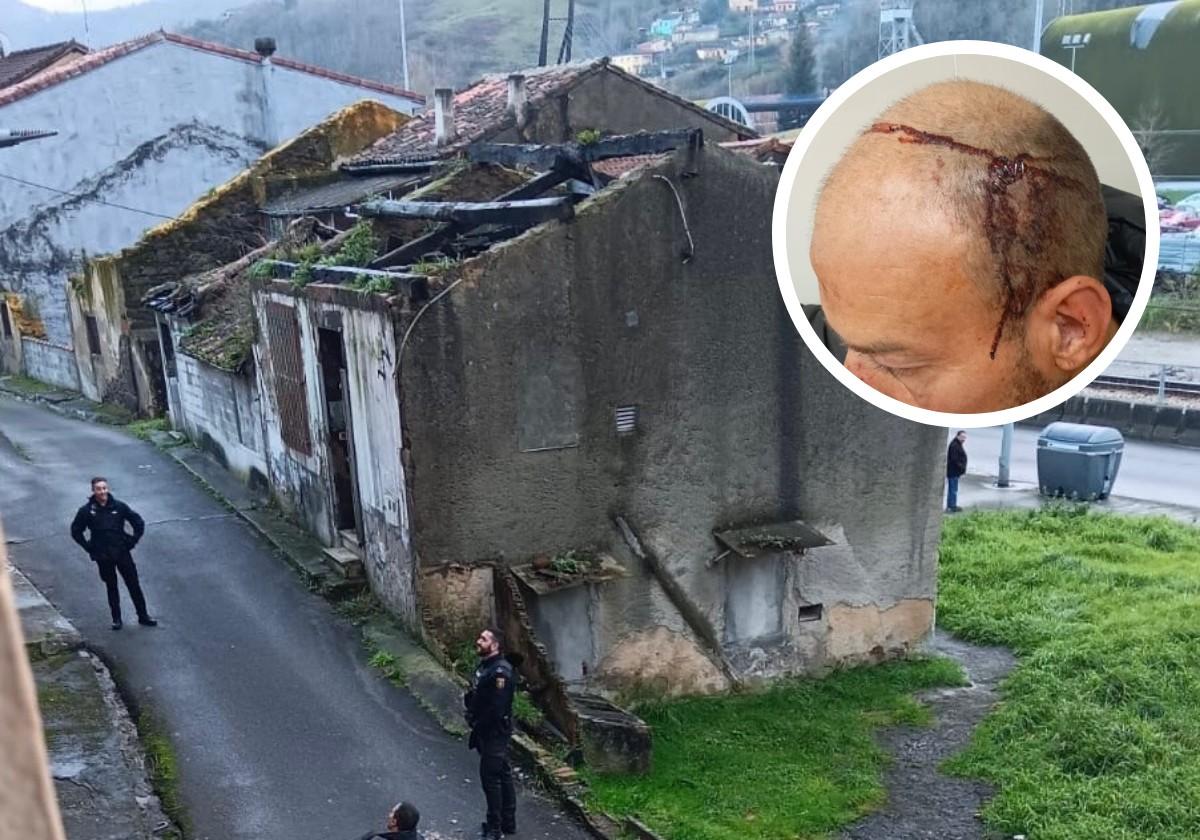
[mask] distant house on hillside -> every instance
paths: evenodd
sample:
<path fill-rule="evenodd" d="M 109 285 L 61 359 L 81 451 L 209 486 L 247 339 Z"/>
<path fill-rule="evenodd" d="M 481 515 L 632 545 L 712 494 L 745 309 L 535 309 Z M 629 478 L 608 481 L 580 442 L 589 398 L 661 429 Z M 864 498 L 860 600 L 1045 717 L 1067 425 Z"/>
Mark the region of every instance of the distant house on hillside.
<path fill-rule="evenodd" d="M 261 38 L 254 53 L 163 32 L 90 52 L 73 42 L 7 55 L 0 64 L 0 126 L 57 130 L 58 136 L 6 150 L 3 172 L 23 182 L 5 181 L 0 191 L 0 290 L 21 312 L 26 330 L 15 352 L 23 372 L 63 387 L 79 388 L 72 335 L 67 303 L 68 279 L 80 271 L 85 254 L 109 253 L 133 244 L 147 228 L 174 218 L 203 193 L 233 176 L 271 147 L 358 100 L 372 98 L 408 115 L 422 105 L 422 97 L 401 89 L 274 56 L 274 42 Z M 150 359 L 159 357 L 152 319 L 140 320 L 135 316 L 128 335 L 135 341 L 151 342 Z"/>

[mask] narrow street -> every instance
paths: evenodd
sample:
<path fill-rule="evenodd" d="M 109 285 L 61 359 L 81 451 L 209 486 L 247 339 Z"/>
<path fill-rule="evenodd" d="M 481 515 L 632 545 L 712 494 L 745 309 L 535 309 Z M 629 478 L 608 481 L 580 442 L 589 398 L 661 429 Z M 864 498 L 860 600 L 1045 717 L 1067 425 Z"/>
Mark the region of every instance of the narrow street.
<path fill-rule="evenodd" d="M 162 452 L 120 431 L 69 420 L 34 406 L 0 398 L 0 509 L 12 560 L 81 631 L 90 646 L 103 655 L 134 702 L 163 720 L 178 758 L 181 791 L 196 840 L 353 840 L 369 829 L 382 829 L 387 809 L 401 797 L 415 802 L 422 812 L 421 828 L 453 837 L 475 837 L 483 810 L 475 755 L 461 742 L 444 733 L 404 690 L 390 685 L 368 666 L 354 629 L 319 597 L 307 591 L 273 551 Z M 147 521 L 146 534 L 135 555 L 150 608 L 160 627 L 139 628 L 123 589 L 126 629 L 111 632 L 103 586 L 93 565 L 71 540 L 67 528 L 76 509 L 86 500 L 91 475 L 106 475 L 116 496 L 134 506 Z M 588 835 L 547 800 L 523 793 L 519 807 L 520 837 L 582 838 Z"/>

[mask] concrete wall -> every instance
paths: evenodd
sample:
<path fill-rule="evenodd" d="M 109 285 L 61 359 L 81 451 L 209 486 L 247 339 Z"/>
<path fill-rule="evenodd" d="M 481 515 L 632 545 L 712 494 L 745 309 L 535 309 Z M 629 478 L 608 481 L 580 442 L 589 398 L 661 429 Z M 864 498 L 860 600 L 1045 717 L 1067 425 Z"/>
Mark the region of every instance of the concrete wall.
<path fill-rule="evenodd" d="M 611 71 L 592 74 L 563 96 L 540 103 L 526 125 L 508 130 L 492 138 L 493 142 L 522 142 L 555 143 L 573 141 L 581 130 L 600 130 L 612 134 L 620 134 L 702 127 L 706 136 L 714 142 L 741 139 L 735 130 L 716 117 L 666 98 L 649 85 Z"/>
<path fill-rule="evenodd" d="M 178 351 L 178 345 L 187 324 L 176 318 L 167 318 L 166 322 L 175 350 L 175 376 L 167 376 L 171 424 L 186 434 L 198 446 L 213 454 L 224 466 L 248 484 L 262 487 L 268 484 L 264 425 L 256 376 L 252 369 L 241 375 L 221 370 Z"/>
<path fill-rule="evenodd" d="M 327 423 L 321 373 L 317 355 L 317 328 L 340 329 L 344 343 L 358 495 L 364 532 L 365 568 L 373 593 L 413 629 L 419 626 L 415 568 L 411 558 L 409 514 L 401 452 L 400 419 L 393 371 L 395 344 L 390 313 L 383 297 L 315 284 L 298 293 L 282 282 L 254 293 L 260 336 L 268 336 L 265 302 L 269 300 L 295 307 L 300 327 L 300 342 L 307 394 L 309 432 L 313 450 L 310 456 L 292 449 L 283 441 L 274 378 L 274 349 L 263 339 L 255 347 L 267 434 L 266 443 L 269 474 L 275 492 L 304 524 L 329 545 L 336 541 Z"/>
<path fill-rule="evenodd" d="M 203 193 L 239 172 L 267 149 L 356 100 L 375 99 L 408 114 L 415 106 L 408 100 L 273 65 L 262 66 L 163 41 L 0 108 L 5 125 L 54 128 L 59 135 L 5 150 L 6 171 L 32 173 L 29 179 L 68 194 L 8 182 L 0 192 L 0 276 L 4 287 L 36 300 L 50 342 L 68 347 L 71 340 L 66 301 L 67 275 L 79 271 L 82 253 L 107 254 L 132 244 L 148 228 L 180 213 Z M 142 212 L 111 207 L 118 203 Z"/>
<path fill-rule="evenodd" d="M 79 390 L 79 381 L 72 352 L 38 339 L 23 336 L 21 351 L 25 375 L 43 382 L 63 388 L 73 390 Z"/>
<path fill-rule="evenodd" d="M 96 401 L 109 401 L 136 410 L 138 402 L 137 395 L 148 387 L 148 382 L 136 383 L 132 368 L 130 327 L 125 318 L 125 295 L 117 261 L 109 258 L 90 261 L 84 274 L 77 275 L 70 288 L 68 299 L 71 333 L 81 390 L 87 398 Z M 89 345 L 86 320 L 90 317 L 95 318 L 98 340 L 98 353 Z"/>
<path fill-rule="evenodd" d="M 925 636 L 932 625 L 943 433 L 877 412 L 838 384 L 807 353 L 779 298 L 771 256 L 770 219 L 776 172 L 709 146 L 686 181 L 677 159 L 660 168 L 681 193 L 696 252 L 686 265 L 679 258 L 687 238 L 672 192 L 664 182 L 646 176 L 612 187 L 577 208 L 575 220 L 547 225 L 463 264 L 450 277 L 466 279 L 418 324 L 405 357 L 403 384 L 415 541 L 422 564 L 467 563 L 493 557 L 519 563 L 538 553 L 593 546 L 622 556 L 630 577 L 530 608 L 536 622 L 548 630 L 572 617 L 591 626 L 585 642 L 575 627 L 548 644 L 571 675 L 586 662 L 593 682 L 623 691 L 649 684 L 666 691 L 712 690 L 724 682 L 711 653 L 616 534 L 612 517 L 622 514 L 724 643 L 724 653 L 748 676 L 821 669 L 833 661 L 877 659 L 906 650 Z M 706 566 L 721 550 L 711 534 L 716 527 L 801 517 L 829 535 L 837 546 L 774 561 L 783 571 L 730 559 Z M 632 436 L 616 435 L 613 410 L 625 404 L 639 407 L 639 430 Z M 800 607 L 822 603 L 821 620 L 801 621 Z"/>

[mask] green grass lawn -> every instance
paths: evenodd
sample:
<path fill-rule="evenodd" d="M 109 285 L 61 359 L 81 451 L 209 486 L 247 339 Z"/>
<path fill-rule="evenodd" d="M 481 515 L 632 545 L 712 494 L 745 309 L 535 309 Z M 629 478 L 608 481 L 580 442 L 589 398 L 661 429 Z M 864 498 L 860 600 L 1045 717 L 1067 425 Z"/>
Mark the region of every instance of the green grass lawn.
<path fill-rule="evenodd" d="M 888 758 L 871 739 L 876 727 L 893 723 L 926 724 L 929 712 L 911 697 L 914 692 L 931 687 L 962 684 L 962 674 L 957 665 L 945 659 L 920 659 L 837 673 L 824 680 L 785 681 L 762 693 L 687 699 L 642 706 L 637 711 L 654 729 L 653 771 L 645 777 L 588 775 L 593 803 L 613 815 L 635 815 L 670 840 L 794 839 L 819 837 L 882 803 L 881 772 Z"/>
<path fill-rule="evenodd" d="M 979 728 L 971 748 L 948 763 L 947 770 L 996 782 L 1000 792 L 985 810 L 986 822 L 1006 835 L 1025 834 L 1032 840 L 1130 840 L 1137 838 L 1182 840 L 1200 837 L 1200 530 L 1161 519 L 1085 514 L 1081 509 L 1059 508 L 1035 512 L 979 513 L 947 521 L 941 550 L 939 625 L 970 641 L 1010 646 L 1021 660 L 1003 690 L 1004 701 Z"/>

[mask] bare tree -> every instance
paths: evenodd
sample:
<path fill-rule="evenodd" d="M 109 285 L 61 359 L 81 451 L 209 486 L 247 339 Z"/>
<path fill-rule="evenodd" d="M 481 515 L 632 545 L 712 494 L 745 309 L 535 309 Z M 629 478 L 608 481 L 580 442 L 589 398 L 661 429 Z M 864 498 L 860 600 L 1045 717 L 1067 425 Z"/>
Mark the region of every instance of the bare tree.
<path fill-rule="evenodd" d="M 1142 103 L 1135 118 L 1131 122 L 1130 129 L 1136 138 L 1152 174 L 1158 174 L 1164 165 L 1177 149 L 1177 140 L 1169 134 L 1170 125 L 1163 105 L 1158 95 Z"/>

